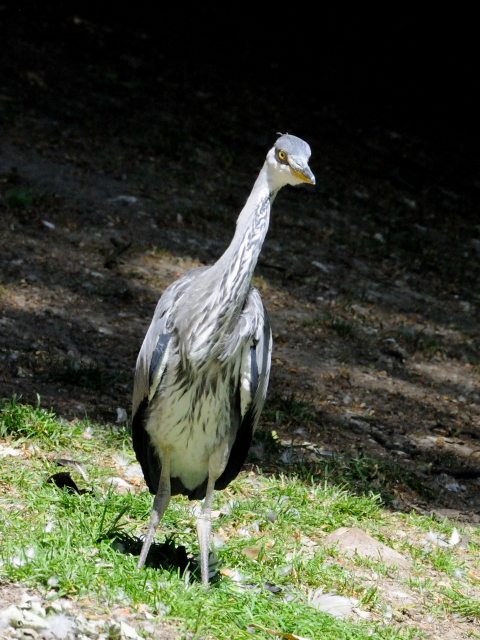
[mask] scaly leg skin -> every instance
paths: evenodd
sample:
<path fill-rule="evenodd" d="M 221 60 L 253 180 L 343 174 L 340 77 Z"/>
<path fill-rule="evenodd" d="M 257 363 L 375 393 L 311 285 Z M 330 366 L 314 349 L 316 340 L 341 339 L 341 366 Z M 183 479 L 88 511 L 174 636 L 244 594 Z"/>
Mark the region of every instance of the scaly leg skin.
<path fill-rule="evenodd" d="M 138 561 L 137 568 L 139 570 L 144 566 L 150 547 L 153 541 L 156 529 L 168 506 L 171 495 L 170 472 L 170 455 L 168 452 L 163 458 L 161 462 L 161 474 L 157 493 L 155 497 L 147 534 L 142 547 L 140 556 Z"/>
<path fill-rule="evenodd" d="M 209 548 L 211 532 L 211 511 L 214 488 L 216 480 L 215 476 L 209 475 L 205 499 L 202 507 L 202 511 L 197 521 L 197 533 L 200 546 L 201 573 L 202 585 L 209 585 Z"/>

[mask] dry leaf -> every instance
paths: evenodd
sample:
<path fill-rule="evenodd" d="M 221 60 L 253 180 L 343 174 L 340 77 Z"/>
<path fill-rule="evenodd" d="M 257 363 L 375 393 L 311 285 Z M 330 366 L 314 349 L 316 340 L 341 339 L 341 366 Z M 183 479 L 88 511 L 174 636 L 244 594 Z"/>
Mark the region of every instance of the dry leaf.
<path fill-rule="evenodd" d="M 261 552 L 261 548 L 259 547 L 246 547 L 242 549 L 242 553 L 248 557 L 248 558 L 256 560 Z"/>

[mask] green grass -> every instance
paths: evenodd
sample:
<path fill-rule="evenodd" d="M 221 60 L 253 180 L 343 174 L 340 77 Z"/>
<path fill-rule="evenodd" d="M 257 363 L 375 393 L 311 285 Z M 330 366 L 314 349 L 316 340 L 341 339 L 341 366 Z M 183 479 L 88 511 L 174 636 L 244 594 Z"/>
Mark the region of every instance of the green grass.
<path fill-rule="evenodd" d="M 121 496 L 110 489 L 108 479 L 121 474 L 112 457 L 119 453 L 134 462 L 128 432 L 93 424 L 93 440 L 82 437 L 87 421 L 68 423 L 39 407 L 24 405 L 14 398 L 0 404 L 0 434 L 11 448 L 35 444 L 35 453 L 25 457 L 4 456 L 0 470 L 0 578 L 45 589 L 50 599 L 62 596 L 97 598 L 108 606 L 146 604 L 152 611 L 181 625 L 181 637 L 250 638 L 271 638 L 263 627 L 312 639 L 412 639 L 422 637 L 415 628 L 383 619 L 385 605 L 381 590 L 357 577 L 357 569 L 373 571 L 385 576 L 392 574 L 388 568 L 357 558 L 346 562 L 337 551 L 322 544 L 322 537 L 341 526 L 358 526 L 388 543 L 390 520 L 379 493 L 355 491 L 331 481 L 330 471 L 324 468 L 317 474 L 294 469 L 287 474 L 243 474 L 224 491 L 215 493 L 214 509 L 226 511 L 214 520 L 214 531 L 221 530 L 226 542 L 217 551 L 222 569 L 234 572 L 238 580 L 220 574 L 210 589 L 205 592 L 192 572 L 189 578 L 180 560 L 195 570 L 198 549 L 192 503 L 182 497 L 173 498 L 156 538 L 167 543 L 155 545 L 154 565 L 137 572 L 136 564 L 140 543 L 138 536 L 145 530 L 153 500 L 147 491 Z M 317 589 L 358 599 L 360 609 L 370 612 L 370 620 L 340 619 L 312 608 L 308 594 Z M 81 462 L 88 475 L 88 482 L 73 469 L 69 469 L 79 487 L 93 490 L 82 495 L 70 494 L 45 480 L 61 469 L 54 462 L 53 450 Z M 468 617 L 476 615 L 475 601 L 463 589 L 440 592 L 443 609 Z M 444 572 L 461 565 L 453 549 L 442 559 L 425 556 L 424 564 Z M 408 524 L 417 531 L 429 530 L 434 522 L 417 514 Z M 258 549 L 256 560 L 243 553 L 246 546 Z M 297 415 L 301 407 L 289 404 L 287 413 Z M 271 582 L 281 590 L 275 594 L 263 586 Z M 435 523 L 437 532 L 448 532 L 447 524 Z M 420 552 L 415 565 L 423 562 Z"/>
<path fill-rule="evenodd" d="M 422 331 L 417 331 L 404 328 L 400 328 L 392 332 L 388 332 L 388 337 L 392 337 L 398 340 L 399 343 L 403 345 L 408 349 L 423 354 L 426 358 L 441 357 L 445 357 L 449 355 L 448 350 L 445 345 L 441 344 L 438 338 L 427 334 Z"/>
<path fill-rule="evenodd" d="M 264 415 L 267 420 L 278 425 L 291 426 L 305 426 L 306 423 L 311 424 L 317 424 L 316 419 L 316 412 L 311 402 L 305 399 L 300 398 L 293 393 L 291 393 L 286 396 L 277 395 L 269 399 L 264 410 Z"/>
<path fill-rule="evenodd" d="M 22 442 L 37 441 L 55 447 L 68 444 L 74 435 L 79 435 L 83 430 L 79 424 L 62 424 L 51 411 L 41 408 L 39 397 L 37 406 L 33 407 L 19 403 L 14 395 L 12 399 L 0 401 L 0 438 L 10 438 Z"/>
<path fill-rule="evenodd" d="M 475 600 L 463 594 L 459 591 L 455 589 L 444 589 L 443 593 L 450 602 L 451 604 L 449 608 L 452 612 L 460 615 L 468 619 L 480 619 L 480 601 L 476 599 Z"/>
<path fill-rule="evenodd" d="M 361 495 L 367 492 L 375 491 L 384 504 L 388 505 L 395 499 L 397 490 L 402 486 L 407 486 L 415 491 L 422 498 L 427 499 L 433 497 L 433 491 L 428 487 L 413 473 L 393 461 L 387 459 L 383 460 L 374 459 L 363 453 L 355 457 L 334 457 L 321 460 L 319 464 L 323 470 L 323 474 L 331 482 L 348 485 L 351 491 Z"/>
<path fill-rule="evenodd" d="M 31 206 L 34 200 L 35 196 L 33 190 L 29 188 L 19 189 L 21 188 L 10 188 L 5 193 L 5 197 L 9 206 L 15 209 L 23 209 Z"/>
<path fill-rule="evenodd" d="M 354 457 L 346 456 L 318 456 L 317 463 L 296 465 L 296 473 L 305 479 L 313 476 L 318 477 L 340 486 L 349 485 L 350 491 L 360 495 L 371 492 L 373 488 L 384 503 L 389 504 L 395 499 L 397 490 L 404 484 L 425 499 L 433 498 L 433 491 L 413 473 L 391 460 L 380 460 L 361 454 Z M 285 427 L 292 431 L 298 428 L 307 426 L 315 429 L 318 434 L 324 429 L 321 419 L 312 402 L 292 393 L 286 396 L 277 395 L 269 398 L 263 413 L 264 420 L 268 422 L 269 429 L 258 429 L 254 437 L 254 444 L 262 446 L 263 450 L 271 456 L 266 466 L 269 470 L 276 471 L 280 470 L 280 465 L 275 463 L 286 449 L 281 444 L 276 430 Z M 293 445 L 294 449 L 301 449 L 302 445 Z M 255 448 L 252 461 L 256 462 Z"/>
<path fill-rule="evenodd" d="M 306 326 L 311 325 L 324 326 L 336 332 L 340 337 L 345 338 L 352 337 L 355 333 L 355 327 L 341 319 L 330 313 L 316 314 L 312 319 L 306 322 Z"/>

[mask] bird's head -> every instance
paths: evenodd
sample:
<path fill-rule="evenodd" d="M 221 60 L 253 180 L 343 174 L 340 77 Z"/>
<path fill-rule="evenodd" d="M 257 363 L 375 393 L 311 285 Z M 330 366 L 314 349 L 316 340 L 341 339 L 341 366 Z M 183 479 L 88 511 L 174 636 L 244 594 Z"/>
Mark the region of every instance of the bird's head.
<path fill-rule="evenodd" d="M 293 185 L 297 185 L 302 183 L 315 184 L 315 178 L 308 165 L 308 163 L 311 153 L 310 146 L 300 138 L 287 134 L 283 134 L 276 142 L 274 146 L 269 152 L 267 156 L 267 161 L 269 177 L 272 184 L 275 188 L 279 188 L 287 184 Z"/>

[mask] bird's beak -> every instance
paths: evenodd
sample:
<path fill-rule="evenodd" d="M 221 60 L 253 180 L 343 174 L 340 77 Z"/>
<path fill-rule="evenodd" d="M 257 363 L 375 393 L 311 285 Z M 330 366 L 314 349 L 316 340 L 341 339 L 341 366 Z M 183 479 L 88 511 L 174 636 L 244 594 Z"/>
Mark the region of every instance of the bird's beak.
<path fill-rule="evenodd" d="M 299 179 L 309 184 L 315 184 L 315 177 L 308 165 L 306 161 L 302 158 L 298 156 L 293 156 L 289 155 L 288 158 L 288 162 L 291 168 L 293 174 Z"/>

